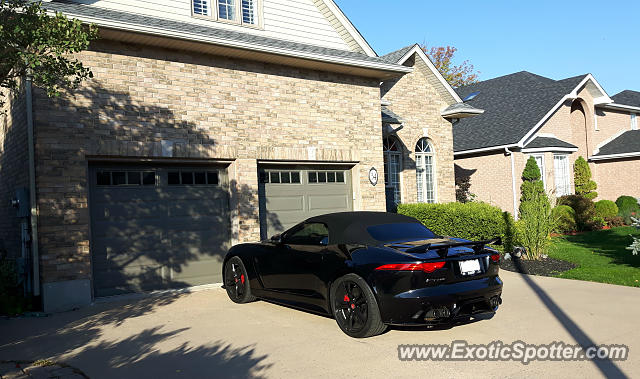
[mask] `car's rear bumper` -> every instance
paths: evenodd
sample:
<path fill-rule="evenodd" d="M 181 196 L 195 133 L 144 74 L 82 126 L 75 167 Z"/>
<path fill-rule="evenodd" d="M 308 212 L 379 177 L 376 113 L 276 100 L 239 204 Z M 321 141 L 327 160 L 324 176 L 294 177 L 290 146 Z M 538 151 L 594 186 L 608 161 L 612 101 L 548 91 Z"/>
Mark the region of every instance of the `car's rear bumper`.
<path fill-rule="evenodd" d="M 378 289 L 377 293 L 382 319 L 385 324 L 396 325 L 434 325 L 451 322 L 479 313 L 494 313 L 501 302 L 502 282 L 498 276 L 491 276 L 468 281 L 446 284 L 395 293 Z"/>

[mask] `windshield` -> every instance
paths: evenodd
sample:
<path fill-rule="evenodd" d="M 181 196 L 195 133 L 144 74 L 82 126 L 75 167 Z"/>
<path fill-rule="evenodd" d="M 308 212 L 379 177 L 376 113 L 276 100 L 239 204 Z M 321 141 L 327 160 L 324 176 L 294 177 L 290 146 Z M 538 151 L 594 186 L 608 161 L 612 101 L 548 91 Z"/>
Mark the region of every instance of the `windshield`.
<path fill-rule="evenodd" d="M 433 232 L 421 224 L 417 223 L 395 223 L 393 224 L 384 224 L 371 226 L 367 228 L 367 232 L 376 240 L 384 242 L 415 241 L 435 238 L 436 236 Z"/>

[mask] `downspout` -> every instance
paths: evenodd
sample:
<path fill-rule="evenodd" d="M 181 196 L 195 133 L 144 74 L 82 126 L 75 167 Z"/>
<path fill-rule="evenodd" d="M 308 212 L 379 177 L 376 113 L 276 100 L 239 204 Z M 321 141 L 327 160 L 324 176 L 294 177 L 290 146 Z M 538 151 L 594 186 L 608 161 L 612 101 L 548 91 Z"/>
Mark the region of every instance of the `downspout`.
<path fill-rule="evenodd" d="M 516 182 L 515 167 L 514 156 L 512 151 L 510 151 L 508 147 L 505 147 L 505 155 L 509 156 L 511 161 L 511 167 L 512 189 L 513 207 L 513 211 L 514 219 L 518 221 L 518 212 L 516 192 Z"/>
<path fill-rule="evenodd" d="M 28 135 L 29 181 L 30 211 L 31 235 L 31 255 L 33 275 L 33 296 L 40 296 L 39 254 L 38 249 L 38 217 L 36 203 L 35 159 L 34 142 L 33 104 L 32 103 L 32 76 L 26 75 L 26 111 Z"/>

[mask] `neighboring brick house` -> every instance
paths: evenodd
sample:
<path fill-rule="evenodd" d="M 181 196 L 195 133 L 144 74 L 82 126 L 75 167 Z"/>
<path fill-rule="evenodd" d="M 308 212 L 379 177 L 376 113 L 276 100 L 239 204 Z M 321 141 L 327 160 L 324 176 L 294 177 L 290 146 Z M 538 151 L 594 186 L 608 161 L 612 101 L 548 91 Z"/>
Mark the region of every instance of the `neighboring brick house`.
<path fill-rule="evenodd" d="M 470 192 L 476 195 L 478 200 L 489 202 L 517 215 L 520 194 L 521 174 L 527 159 L 531 156 L 535 157 L 544 174 L 543 179 L 546 191 L 556 196 L 574 193 L 573 174 L 574 161 L 580 156 L 589 160 L 593 178 L 598 185 L 599 199 L 615 200 L 620 195 L 640 196 L 640 186 L 634 185 L 634 178 L 640 174 L 640 135 L 631 129 L 637 129 L 634 112 L 640 111 L 640 101 L 627 105 L 630 97 L 624 96 L 627 91 L 610 98 L 591 74 L 556 81 L 524 71 L 459 88 L 456 92 L 470 105 L 487 110 L 482 116 L 453 123 L 456 178 L 470 178 Z"/>
<path fill-rule="evenodd" d="M 101 38 L 76 56 L 94 72 L 94 79 L 54 100 L 33 89 L 33 128 L 35 132 L 35 202 L 33 212 L 38 215 L 33 248 L 36 296 L 41 288 L 45 311 L 63 310 L 89 303 L 93 297 L 219 282 L 223 255 L 231 244 L 262 239 L 316 214 L 349 210 L 385 210 L 383 129 L 391 127 L 382 118 L 381 101 L 407 119 L 399 135 L 404 146 L 415 146 L 423 136 L 435 153 L 425 152 L 420 156 L 430 156 L 436 194 L 422 201 L 453 201 L 453 159 L 451 126 L 443 117 L 463 117 L 468 110 L 424 56 L 411 47 L 402 57 L 378 57 L 332 0 L 198 0 L 130 2 L 88 1 L 45 1 L 44 7 L 99 26 Z M 8 103 L 0 149 L 3 204 L 7 204 L 17 189 L 27 186 L 26 130 L 29 111 L 23 91 Z M 19 223 L 13 209 L 2 207 L 1 237 L 12 256 L 20 255 Z M 415 168 L 412 177 L 407 170 L 405 201 L 416 201 Z M 370 171 L 380 172 L 380 183 L 370 182 Z M 419 88 L 421 96 L 396 89 Z"/>

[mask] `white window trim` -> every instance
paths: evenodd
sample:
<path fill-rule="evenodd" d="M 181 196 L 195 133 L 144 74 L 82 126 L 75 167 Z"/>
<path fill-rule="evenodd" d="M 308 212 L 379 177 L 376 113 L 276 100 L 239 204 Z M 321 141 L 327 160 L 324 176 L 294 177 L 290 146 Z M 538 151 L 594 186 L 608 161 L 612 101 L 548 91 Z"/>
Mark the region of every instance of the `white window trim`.
<path fill-rule="evenodd" d="M 638 126 L 637 117 L 636 113 L 632 113 L 630 114 L 631 130 L 638 130 Z"/>
<path fill-rule="evenodd" d="M 556 194 L 556 197 L 561 197 L 561 196 L 573 194 L 571 183 L 571 167 L 569 160 L 569 155 L 565 154 L 554 154 L 554 181 Z M 557 157 L 564 157 L 566 164 L 567 185 L 568 189 L 567 193 L 562 194 L 558 192 L 558 171 L 555 162 Z"/>
<path fill-rule="evenodd" d="M 402 191 L 403 185 L 403 158 L 401 150 L 395 151 L 390 151 L 384 150 L 383 152 L 385 160 L 390 168 L 390 159 L 393 154 L 399 157 L 398 178 L 398 190 L 400 197 L 397 202 L 398 204 L 403 203 L 404 198 L 403 189 Z M 395 138 L 397 144 L 400 146 L 400 142 L 399 138 L 391 137 L 386 138 Z M 385 187 L 387 187 L 387 183 L 385 183 Z M 386 171 L 386 164 L 384 168 Z"/>
<path fill-rule="evenodd" d="M 414 153 L 413 151 L 415 161 L 417 162 L 416 156 L 420 155 L 427 156 L 432 156 L 432 165 L 433 183 L 434 203 L 438 203 L 438 187 L 437 168 L 436 155 L 435 148 L 431 140 L 426 137 L 421 137 L 416 144 L 423 138 L 427 138 L 429 144 L 431 148 L 431 153 L 425 153 L 419 152 L 421 153 L 415 151 L 415 145 L 414 148 Z M 425 182 L 421 184 L 423 184 L 423 194 L 426 187 L 426 174 L 425 176 Z M 415 172 L 416 176 L 416 182 L 417 180 L 417 164 Z M 416 197 L 417 195 L 417 182 L 416 184 Z M 417 199 L 417 202 L 421 202 L 420 199 Z M 428 203 L 425 200 L 424 203 Z"/>
<path fill-rule="evenodd" d="M 218 0 L 208 0 L 210 13 L 209 15 L 196 14 L 194 11 L 194 7 L 193 0 L 191 0 L 191 11 L 192 17 L 202 19 L 215 21 L 235 25 L 252 28 L 263 29 L 263 0 L 255 0 L 255 17 L 258 21 L 254 24 L 244 23 L 242 13 L 242 0 L 233 0 L 237 3 L 235 5 L 236 11 L 235 9 L 236 20 L 230 20 L 219 17 L 219 5 Z"/>
<path fill-rule="evenodd" d="M 546 169 L 545 155 L 543 154 L 530 154 L 531 157 L 537 158 L 541 158 L 541 165 L 539 165 L 539 168 L 541 173 L 541 177 L 545 191 L 547 190 Z M 536 160 L 536 164 L 538 163 Z"/>

